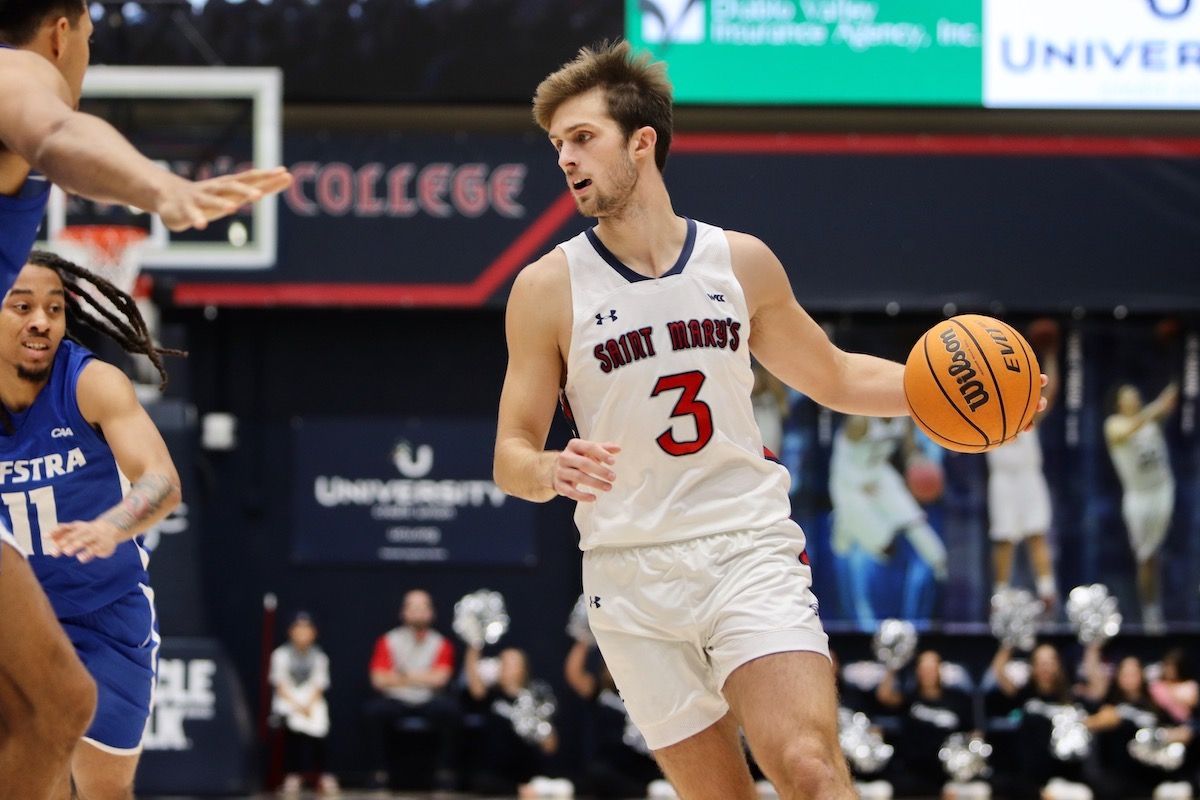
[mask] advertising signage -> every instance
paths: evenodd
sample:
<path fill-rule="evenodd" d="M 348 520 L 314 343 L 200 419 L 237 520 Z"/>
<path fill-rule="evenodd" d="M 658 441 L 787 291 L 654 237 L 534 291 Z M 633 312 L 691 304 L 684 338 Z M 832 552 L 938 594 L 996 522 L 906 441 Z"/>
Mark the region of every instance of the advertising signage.
<path fill-rule="evenodd" d="M 1083 0 L 635 0 L 626 0 L 627 38 L 666 62 L 679 102 L 701 104 L 759 104 L 1181 109 L 1200 108 L 1200 0 L 1137 0 L 1100 4 Z"/>

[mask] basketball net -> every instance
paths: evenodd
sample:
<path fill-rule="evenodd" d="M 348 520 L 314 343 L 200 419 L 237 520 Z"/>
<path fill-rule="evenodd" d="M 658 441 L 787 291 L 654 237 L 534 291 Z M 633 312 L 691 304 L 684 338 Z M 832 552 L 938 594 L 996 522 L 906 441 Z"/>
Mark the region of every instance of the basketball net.
<path fill-rule="evenodd" d="M 125 293 L 134 296 L 140 270 L 140 251 L 149 237 L 149 232 L 136 226 L 124 225 L 90 225 L 71 225 L 63 227 L 59 235 L 62 240 L 82 249 L 89 254 L 88 262 L 81 265 L 108 280 Z"/>
<path fill-rule="evenodd" d="M 87 256 L 80 266 L 106 279 L 121 291 L 133 297 L 148 327 L 152 340 L 158 341 L 159 327 L 159 313 L 150 298 L 150 279 L 141 275 L 141 256 L 150 238 L 150 232 L 137 226 L 122 225 L 82 224 L 64 226 L 59 233 L 59 240 Z M 158 377 L 149 360 L 143 357 L 135 357 L 135 379 L 140 383 L 157 384 Z M 117 308 L 97 290 L 92 296 L 109 312 L 116 313 Z"/>

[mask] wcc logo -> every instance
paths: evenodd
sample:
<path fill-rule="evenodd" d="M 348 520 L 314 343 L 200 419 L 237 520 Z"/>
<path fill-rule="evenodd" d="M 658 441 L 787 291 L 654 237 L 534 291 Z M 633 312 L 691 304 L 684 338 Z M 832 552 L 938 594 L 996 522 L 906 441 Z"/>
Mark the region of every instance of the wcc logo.
<path fill-rule="evenodd" d="M 394 448 L 392 454 L 392 461 L 399 472 L 407 478 L 423 478 L 432 470 L 434 455 L 433 448 L 428 445 L 413 446 L 409 441 L 402 440 Z"/>
<path fill-rule="evenodd" d="M 705 0 L 639 0 L 639 8 L 641 12 L 642 37 L 645 42 L 654 44 L 669 43 L 691 44 L 704 42 L 706 29 Z"/>

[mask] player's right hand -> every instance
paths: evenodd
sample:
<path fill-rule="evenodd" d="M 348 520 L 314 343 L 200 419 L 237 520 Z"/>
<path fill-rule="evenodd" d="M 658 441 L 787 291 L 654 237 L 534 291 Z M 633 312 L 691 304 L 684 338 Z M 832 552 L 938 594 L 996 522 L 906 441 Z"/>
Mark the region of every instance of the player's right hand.
<path fill-rule="evenodd" d="M 196 182 L 178 178 L 162 194 L 155 211 L 171 231 L 178 232 L 193 228 L 203 231 L 209 222 L 231 215 L 243 206 L 288 188 L 293 178 L 283 166 L 269 169 L 253 169 Z"/>
<path fill-rule="evenodd" d="M 610 491 L 617 474 L 611 469 L 621 448 L 616 443 L 600 443 L 577 439 L 571 439 L 563 450 L 556 454 L 552 472 L 552 488 L 558 494 L 580 502 L 595 502 L 598 493 Z"/>

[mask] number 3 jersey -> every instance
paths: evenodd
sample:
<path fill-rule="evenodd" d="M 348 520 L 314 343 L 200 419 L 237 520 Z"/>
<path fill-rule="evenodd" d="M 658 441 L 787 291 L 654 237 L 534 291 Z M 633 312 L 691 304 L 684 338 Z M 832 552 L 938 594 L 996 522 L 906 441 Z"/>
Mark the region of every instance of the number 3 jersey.
<path fill-rule="evenodd" d="M 59 523 L 93 520 L 121 500 L 128 485 L 103 437 L 82 417 L 76 397 L 78 377 L 93 355 L 84 347 L 64 339 L 56 353 L 49 381 L 25 412 L 10 413 L 11 431 L 0 431 L 0 516 L 28 557 L 31 565 L 60 619 L 96 611 L 148 581 L 146 569 L 149 557 L 140 544 L 140 538 L 119 544 L 112 556 L 82 564 L 75 558 L 47 556 L 54 549 L 50 534 Z"/>
<path fill-rule="evenodd" d="M 612 491 L 599 493 L 595 503 L 579 503 L 575 515 L 583 550 L 604 546 L 636 546 L 684 540 L 724 532 L 766 528 L 790 517 L 789 478 L 786 468 L 766 458 L 750 400 L 753 383 L 749 348 L 750 322 L 744 295 L 733 271 L 729 245 L 723 230 L 687 219 L 687 238 L 676 264 L 658 279 L 643 277 L 620 262 L 590 229 L 560 246 L 567 256 L 573 301 L 573 325 L 565 388 L 568 409 L 583 440 L 619 443 Z"/>

